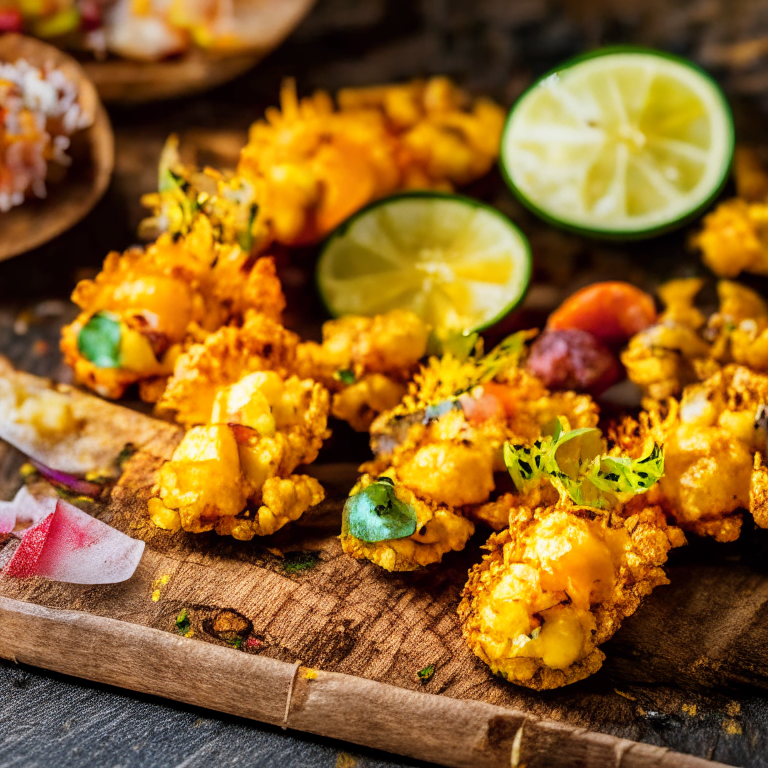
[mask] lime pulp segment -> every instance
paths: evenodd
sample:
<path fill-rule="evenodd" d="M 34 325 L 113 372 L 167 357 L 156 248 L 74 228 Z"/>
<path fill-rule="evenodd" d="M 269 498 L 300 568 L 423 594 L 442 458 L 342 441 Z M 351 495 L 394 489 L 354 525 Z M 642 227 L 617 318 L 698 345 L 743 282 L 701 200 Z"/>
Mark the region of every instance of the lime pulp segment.
<path fill-rule="evenodd" d="M 336 316 L 354 314 L 371 316 L 395 309 L 412 310 L 437 331 L 470 331 L 487 327 L 511 309 L 524 295 L 530 276 L 530 249 L 522 233 L 499 212 L 469 199 L 451 195 L 414 193 L 385 200 L 363 211 L 341 226 L 326 245 L 318 265 L 318 283 L 329 310 Z"/>
<path fill-rule="evenodd" d="M 733 151 L 733 124 L 730 110 L 718 86 L 692 64 L 649 50 L 598 54 L 578 61 L 544 78 L 523 95 L 511 112 L 502 142 L 502 164 L 511 186 L 529 207 L 560 224 L 578 229 L 619 234 L 632 234 L 664 228 L 702 208 L 720 190 L 728 172 Z"/>

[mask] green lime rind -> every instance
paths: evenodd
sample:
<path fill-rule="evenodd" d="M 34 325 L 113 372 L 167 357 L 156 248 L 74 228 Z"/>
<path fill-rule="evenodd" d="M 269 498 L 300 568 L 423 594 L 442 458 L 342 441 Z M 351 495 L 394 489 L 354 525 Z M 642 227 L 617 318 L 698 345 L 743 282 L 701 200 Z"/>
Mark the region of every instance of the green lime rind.
<path fill-rule="evenodd" d="M 735 146 L 735 126 L 731 108 L 720 86 L 708 72 L 692 61 L 668 52 L 642 46 L 617 45 L 608 46 L 581 54 L 550 70 L 529 85 L 516 101 L 509 113 L 502 134 L 499 166 L 502 177 L 509 188 L 524 207 L 546 222 L 558 228 L 572 233 L 597 239 L 620 241 L 642 240 L 675 230 L 696 219 L 719 197 L 730 177 Z M 624 230 L 586 227 L 562 220 L 543 209 L 531 200 L 514 182 L 508 169 L 504 154 L 506 139 L 517 106 L 532 91 L 548 78 L 589 60 L 606 56 L 626 53 L 635 53 L 648 55 L 669 60 L 693 70 L 709 82 L 720 103 L 726 122 L 728 149 L 726 155 L 729 159 L 724 165 L 721 178 L 708 197 L 689 211 L 671 221 L 648 228 L 628 231 Z"/>
<path fill-rule="evenodd" d="M 509 302 L 499 313 L 489 320 L 478 326 L 461 329 L 451 329 L 452 332 L 469 333 L 478 333 L 490 329 L 512 312 L 523 300 L 529 287 L 532 273 L 532 253 L 529 241 L 521 229 L 504 214 L 490 204 L 460 194 L 430 190 L 414 190 L 395 194 L 372 202 L 353 214 L 340 224 L 325 240 L 316 267 L 316 283 L 321 300 L 329 315 L 335 318 L 341 316 L 334 308 L 323 288 L 323 273 L 326 256 L 332 243 L 339 238 L 346 236 L 349 229 L 356 221 L 375 209 L 401 200 L 418 199 L 442 199 L 461 203 L 477 209 L 484 209 L 499 219 L 508 227 L 516 232 L 524 249 L 523 257 L 519 262 L 524 271 L 520 285 L 521 289 L 516 297 Z"/>

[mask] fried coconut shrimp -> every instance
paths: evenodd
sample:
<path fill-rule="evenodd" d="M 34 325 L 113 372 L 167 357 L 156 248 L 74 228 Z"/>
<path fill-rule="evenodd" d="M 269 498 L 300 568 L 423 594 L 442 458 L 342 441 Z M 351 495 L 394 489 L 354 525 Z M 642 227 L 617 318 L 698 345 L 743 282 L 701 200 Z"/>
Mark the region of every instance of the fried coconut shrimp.
<path fill-rule="evenodd" d="M 314 478 L 292 474 L 297 466 L 313 462 L 325 438 L 329 400 L 327 391 L 318 383 L 293 376 L 285 379 L 274 371 L 258 371 L 244 376 L 230 385 L 217 388 L 207 425 L 189 430 L 170 460 L 161 467 L 156 488 L 158 496 L 150 501 L 150 517 L 158 527 L 174 531 L 180 528 L 195 533 L 211 530 L 243 540 L 271 534 L 324 499 L 324 490 Z"/>
<path fill-rule="evenodd" d="M 393 410 L 382 414 L 372 425 L 371 444 L 377 457 L 361 469 L 372 477 L 390 477 L 395 484 L 397 494 L 410 494 L 426 508 L 456 518 L 478 520 L 497 528 L 505 527 L 510 504 L 506 498 L 494 498 L 497 472 L 504 471 L 502 448 L 505 440 L 532 441 L 541 435 L 543 426 L 563 414 L 573 426 L 586 427 L 597 424 L 597 409 L 590 397 L 569 392 L 550 393 L 536 377 L 517 367 L 528 333 L 513 336 L 488 355 L 473 357 L 463 362 L 451 355 L 432 359 L 415 378 L 404 401 Z M 346 553 L 373 560 L 385 567 L 407 570 L 439 561 L 444 553 L 456 547 L 457 540 L 445 530 L 445 538 L 428 549 L 415 549 L 409 561 L 410 548 L 404 550 L 397 537 L 359 539 L 353 526 L 341 540 Z M 364 486 L 358 486 L 351 497 L 353 503 Z M 398 557 L 383 553 L 394 549 Z M 465 542 L 472 530 L 467 525 Z"/>
<path fill-rule="evenodd" d="M 693 245 L 701 250 L 704 263 L 717 275 L 723 277 L 737 277 L 742 271 L 760 274 L 768 274 L 768 176 L 752 150 L 743 147 L 737 149 L 734 168 L 736 177 L 738 197 L 724 201 L 711 213 L 704 217 L 704 228 L 692 240 Z"/>
<path fill-rule="evenodd" d="M 159 194 L 145 197 L 145 203 L 155 211 L 146 230 L 185 231 L 201 212 L 217 217 L 226 242 L 238 242 L 259 252 L 271 241 L 292 245 L 317 242 L 350 215 L 372 201 L 402 189 L 427 188 L 448 189 L 471 182 L 488 172 L 497 158 L 505 114 L 498 105 L 486 99 L 472 100 L 443 76 L 401 85 L 341 90 L 335 106 L 329 94 L 322 91 L 299 101 L 293 80 L 283 85 L 280 108 L 270 108 L 253 126 L 234 175 L 184 168 L 171 148 L 164 156 Z"/>
<path fill-rule="evenodd" d="M 332 413 L 335 417 L 348 422 L 358 431 L 366 431 L 377 414 L 395 407 L 406 393 L 406 385 L 416 370 L 420 359 L 427 353 L 428 329 L 414 313 L 403 310 L 395 310 L 388 313 L 370 318 L 353 316 L 330 321 L 323 325 L 323 343 L 305 342 L 297 348 L 297 367 L 299 375 L 320 380 L 333 394 Z"/>
<path fill-rule="evenodd" d="M 208 219 L 201 218 L 186 236 L 176 239 L 166 234 L 146 249 L 133 248 L 123 254 L 111 253 L 95 279 L 80 281 L 71 298 L 83 310 L 74 322 L 63 329 L 61 346 L 66 362 L 74 368 L 76 380 L 106 397 L 120 398 L 129 385 L 139 382 L 142 398 L 155 401 L 186 342 L 203 336 L 251 309 L 277 320 L 281 315 L 285 302 L 272 258 L 267 257 L 251 262 L 246 252 L 236 246 L 224 246 L 217 244 Z"/>
<path fill-rule="evenodd" d="M 646 402 L 647 412 L 640 415 L 640 422 L 626 419 L 616 439 L 631 452 L 633 443 L 642 442 L 650 435 L 665 445 L 666 473 L 648 497 L 662 506 L 681 528 L 702 535 L 710 535 L 720 542 L 738 539 L 742 523 L 742 509 L 749 509 L 759 526 L 768 526 L 766 500 L 767 478 L 763 458 L 767 451 L 768 423 L 766 419 L 768 399 L 768 376 L 756 373 L 743 366 L 729 365 L 703 382 L 686 386 L 680 400 L 672 399 L 664 403 Z"/>
<path fill-rule="evenodd" d="M 666 307 L 657 324 L 633 336 L 622 356 L 629 378 L 643 389 L 646 395 L 656 400 L 679 395 L 687 384 L 703 380 L 717 372 L 724 364 L 737 363 L 757 371 L 768 372 L 768 306 L 760 296 L 750 289 L 731 281 L 723 280 L 718 283 L 719 310 L 707 319 L 695 305 L 695 299 L 702 286 L 702 280 L 692 278 L 672 281 L 659 288 L 659 294 Z"/>
<path fill-rule="evenodd" d="M 624 618 L 632 614 L 654 587 L 668 583 L 662 567 L 671 548 L 685 543 L 681 530 L 667 526 L 662 510 L 637 498 L 629 505 L 607 513 L 561 501 L 554 504 L 526 505 L 512 509 L 508 529 L 491 537 L 485 548 L 490 552 L 471 570 L 458 611 L 465 639 L 472 651 L 496 673 L 509 681 L 538 690 L 555 688 L 583 679 L 599 669 L 605 657 L 599 646 L 616 632 Z"/>
<path fill-rule="evenodd" d="M 623 618 L 635 611 L 641 599 L 657 585 L 668 583 L 661 568 L 671 547 L 685 543 L 681 530 L 667 526 L 664 510 L 649 503 L 645 495 L 664 472 L 663 450 L 647 436 L 639 458 L 620 455 L 620 445 L 608 450 L 599 430 L 593 428 L 573 430 L 560 418 L 544 429 L 546 434 L 529 445 L 505 444 L 504 458 L 517 493 L 505 495 L 509 510 L 509 529 L 493 536 L 485 547 L 491 551 L 471 572 L 459 608 L 465 638 L 473 651 L 497 673 L 511 681 L 536 689 L 554 688 L 582 679 L 597 670 L 605 657 L 597 647 L 617 630 Z"/>

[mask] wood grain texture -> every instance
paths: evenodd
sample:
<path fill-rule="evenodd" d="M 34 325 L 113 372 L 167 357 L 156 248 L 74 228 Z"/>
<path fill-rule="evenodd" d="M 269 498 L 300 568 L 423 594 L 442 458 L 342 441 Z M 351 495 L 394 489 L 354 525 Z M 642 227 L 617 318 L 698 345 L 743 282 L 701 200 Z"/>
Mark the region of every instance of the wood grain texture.
<path fill-rule="evenodd" d="M 0 657 L 134 690 L 154 694 L 264 722 L 386 750 L 455 768 L 505 768 L 510 765 L 532 768 L 567 768 L 611 765 L 615 768 L 716 768 L 720 764 L 601 734 L 591 734 L 568 726 L 540 722 L 521 712 L 478 702 L 467 702 L 414 692 L 346 675 L 312 670 L 259 656 L 251 656 L 116 620 L 96 617 L 80 612 L 50 609 L 0 597 Z"/>
<path fill-rule="evenodd" d="M 114 167 L 114 138 L 110 121 L 92 83 L 75 60 L 57 49 L 38 40 L 19 35 L 8 34 L 0 36 L 0 62 L 12 62 L 23 59 L 38 67 L 53 65 L 62 70 L 66 77 L 78 86 L 80 103 L 84 113 L 92 116 L 92 125 L 87 129 L 74 134 L 68 151 L 73 163 L 61 182 L 48 184 L 48 195 L 44 200 L 32 199 L 0 215 L 0 261 L 33 249 L 53 239 L 77 223 L 89 213 L 105 193 Z"/>
<path fill-rule="evenodd" d="M 355 465 L 337 463 L 310 467 L 329 490 L 327 502 L 297 525 L 265 540 L 242 543 L 212 535 L 170 534 L 151 525 L 146 506 L 159 466 L 172 452 L 180 436 L 172 430 L 154 430 L 156 437 L 129 460 L 107 503 L 89 505 L 88 512 L 149 545 L 135 576 L 127 583 L 108 586 L 65 585 L 40 579 L 14 580 L 0 578 L 0 596 L 30 605 L 31 615 L 70 622 L 79 614 L 90 632 L 112 631 L 114 619 L 126 625 L 135 665 L 143 666 L 159 630 L 167 635 L 162 665 L 174 668 L 172 678 L 151 668 L 145 679 L 152 684 L 113 677 L 113 647 L 78 634 L 56 642 L 8 622 L 3 624 L 4 642 L 35 656 L 19 659 L 65 672 L 280 724 L 283 711 L 272 702 L 268 715 L 242 704 L 238 711 L 210 685 L 196 685 L 201 670 L 232 656 L 265 664 L 287 678 L 266 678 L 272 695 L 285 706 L 297 664 L 347 677 L 326 708 L 303 710 L 306 694 L 319 691 L 297 676 L 288 719 L 294 727 L 424 759 L 419 750 L 395 735 L 410 718 L 393 716 L 387 730 L 382 708 L 395 694 L 383 700 L 385 686 L 403 692 L 441 694 L 435 702 L 462 700 L 461 708 L 443 715 L 453 736 L 448 756 L 436 751 L 429 759 L 449 765 L 507 765 L 495 752 L 486 764 L 456 753 L 457 743 L 469 743 L 460 732 L 466 707 L 480 703 L 500 707 L 512 717 L 524 712 L 531 722 L 561 720 L 562 729 L 545 730 L 547 749 L 543 749 L 536 729 L 528 742 L 538 764 L 552 766 L 550 750 L 562 755 L 562 765 L 602 765 L 603 749 L 614 749 L 616 738 L 605 735 L 585 746 L 579 739 L 576 754 L 566 749 L 576 730 L 600 728 L 607 716 L 616 717 L 630 702 L 617 690 L 604 690 L 599 695 L 580 685 L 540 695 L 498 680 L 468 651 L 461 637 L 456 608 L 468 566 L 476 559 L 483 534 L 464 552 L 448 558 L 442 567 L 411 574 L 391 574 L 342 554 L 337 537 L 343 498 L 355 477 Z M 745 634 L 745 618 L 763 603 L 764 590 L 752 575 L 735 600 L 728 598 L 744 571 L 732 568 L 719 571 L 698 586 L 680 579 L 684 595 L 660 591 L 656 601 L 657 621 L 633 622 L 618 647 L 618 661 L 625 660 L 623 684 L 639 677 L 659 682 L 681 678 L 693 687 L 746 682 L 744 663 L 761 665 L 761 655 L 754 653 L 768 627 L 759 616 Z M 197 655 L 167 661 L 166 649 L 186 649 L 188 638 L 179 638 L 175 621 L 185 610 Z M 220 688 L 236 691 L 244 672 L 239 663 L 221 672 Z M 497 721 L 507 759 L 517 729 Z M 660 755 L 630 750 L 639 765 L 656 765 Z M 425 686 L 415 674 L 428 664 L 436 664 L 435 676 Z M 721 639 L 714 643 L 703 627 L 715 607 L 719 620 L 709 622 Z M 85 653 L 91 665 L 78 671 L 65 659 Z M 305 571 L 290 571 L 297 554 L 314 565 Z M 0 566 L 17 544 L 9 539 L 0 550 Z M 370 724 L 349 736 L 349 720 Z M 118 452 L 126 435 L 116 430 L 114 452 Z M 686 694 L 678 691 L 672 706 L 680 710 Z M 419 742 L 430 741 L 431 728 L 419 730 Z M 724 631 L 724 623 L 737 623 L 742 632 Z M 751 685 L 761 685 L 761 676 L 752 676 Z M 186 691 L 190 681 L 195 680 L 195 692 Z"/>

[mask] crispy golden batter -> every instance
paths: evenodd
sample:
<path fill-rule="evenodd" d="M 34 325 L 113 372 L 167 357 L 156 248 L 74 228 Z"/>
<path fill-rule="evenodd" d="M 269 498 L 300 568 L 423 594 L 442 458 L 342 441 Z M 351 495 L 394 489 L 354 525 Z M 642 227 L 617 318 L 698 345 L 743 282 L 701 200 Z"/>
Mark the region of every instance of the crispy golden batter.
<path fill-rule="evenodd" d="M 395 492 L 399 500 L 413 507 L 417 516 L 416 532 L 408 537 L 369 543 L 354 537 L 343 526 L 341 540 L 344 552 L 358 559 L 367 559 L 389 571 L 408 571 L 417 569 L 440 561 L 445 553 L 463 549 L 474 530 L 474 525 L 459 512 L 437 502 L 423 500 L 399 482 L 394 472 L 388 472 L 388 476 L 395 482 Z M 353 495 L 368 487 L 375 479 L 365 473 L 349 495 Z"/>
<path fill-rule="evenodd" d="M 267 109 L 264 119 L 253 123 L 235 174 L 196 171 L 180 165 L 175 141 L 171 139 L 161 160 L 160 192 L 143 199 L 155 211 L 149 225 L 152 230 L 186 232 L 199 215 L 212 217 L 222 242 L 236 242 L 259 253 L 272 241 L 290 245 L 317 242 L 355 211 L 372 201 L 402 189 L 433 188 L 448 190 L 475 180 L 491 169 L 498 152 L 504 117 L 503 109 L 487 99 L 472 100 L 443 76 L 401 85 L 341 90 L 336 108 L 329 94 L 321 91 L 299 101 L 293 80 L 285 83 L 281 91 L 281 107 Z"/>
<path fill-rule="evenodd" d="M 717 275 L 723 277 L 736 277 L 743 271 L 759 274 L 768 274 L 768 176 L 754 152 L 741 146 L 735 153 L 735 172 L 738 197 L 724 201 L 711 213 L 704 217 L 703 228 L 692 240 L 692 244 L 701 250 L 704 263 Z"/>
<path fill-rule="evenodd" d="M 216 243 L 206 219 L 201 218 L 192 232 L 176 241 L 167 234 L 146 249 L 133 248 L 123 254 L 113 253 L 108 256 L 100 273 L 94 280 L 80 281 L 71 298 L 83 310 L 73 323 L 63 328 L 61 346 L 66 362 L 74 368 L 76 380 L 106 397 L 119 398 L 133 382 L 147 382 L 141 394 L 151 399 L 163 389 L 150 383 L 169 375 L 185 343 L 214 330 L 249 310 L 258 311 L 276 320 L 280 318 L 285 302 L 272 258 L 258 259 L 251 267 L 247 254 L 236 246 L 222 246 Z M 115 364 L 91 359 L 80 343 L 82 329 L 101 312 L 119 324 L 119 353 Z"/>
<path fill-rule="evenodd" d="M 216 395 L 220 387 L 233 384 L 246 374 L 257 371 L 273 370 L 286 378 L 295 368 L 295 359 L 299 338 L 263 313 L 247 312 L 243 326 L 226 326 L 207 336 L 203 342 L 191 345 L 177 360 L 173 373 L 163 394 L 157 404 L 158 413 L 172 413 L 176 421 L 186 426 L 209 423 Z"/>
<path fill-rule="evenodd" d="M 373 317 L 347 317 L 326 322 L 323 327 L 323 343 L 305 342 L 297 349 L 297 370 L 299 375 L 319 380 L 334 393 L 332 409 L 333 416 L 349 422 L 357 431 L 367 431 L 376 415 L 397 405 L 405 394 L 406 385 L 426 352 L 429 330 L 414 313 L 403 310 L 395 310 L 388 313 Z"/>
<path fill-rule="evenodd" d="M 151 519 L 160 527 L 172 530 L 183 529 L 194 533 L 211 530 L 243 540 L 273 533 L 324 498 L 322 487 L 313 478 L 291 474 L 296 467 L 314 461 L 328 433 L 326 428 L 329 403 L 328 391 L 318 383 L 293 376 L 285 379 L 276 372 L 267 370 L 249 373 L 230 385 L 218 382 L 207 419 L 210 425 L 193 427 L 186 435 L 171 459 L 161 468 L 156 489 L 159 497 L 152 500 L 150 506 Z"/>
<path fill-rule="evenodd" d="M 759 525 L 768 523 L 765 514 L 766 475 L 761 455 L 767 448 L 764 409 L 768 399 L 768 376 L 754 372 L 743 366 L 729 365 L 705 381 L 687 386 L 680 401 L 672 399 L 665 403 L 647 401 L 639 423 L 627 418 L 616 436 L 620 445 L 630 451 L 649 434 L 665 446 L 665 475 L 647 496 L 663 506 L 681 528 L 702 535 L 712 536 L 720 542 L 738 539 L 742 522 L 741 509 L 750 509 Z"/>
<path fill-rule="evenodd" d="M 504 516 L 509 510 L 509 495 L 493 500 L 496 484 L 495 473 L 505 471 L 502 448 L 505 441 L 530 442 L 541 436 L 542 428 L 557 416 L 575 428 L 595 426 L 598 419 L 597 408 L 590 397 L 569 392 L 551 393 L 532 374 L 514 367 L 517 357 L 491 371 L 492 379 L 466 389 L 477 377 L 478 366 L 486 366 L 488 358 L 460 362 L 449 354 L 441 359 L 432 358 L 411 383 L 409 393 L 396 408 L 381 415 L 372 426 L 372 444 L 377 457 L 361 468 L 368 476 L 388 476 L 397 479 L 398 494 L 408 494 L 427 509 L 440 509 L 445 514 L 468 523 L 468 518 L 487 523 L 496 529 L 505 525 Z M 347 536 L 345 550 L 370 559 L 388 569 L 394 555 L 385 552 L 399 552 L 399 541 L 364 543 Z M 453 538 L 435 543 L 428 562 L 437 562 L 443 553 L 457 548 Z M 417 564 L 427 564 L 425 556 Z"/>
<path fill-rule="evenodd" d="M 534 506 L 527 504 L 512 510 L 509 529 L 493 535 L 486 546 L 489 552 L 472 570 L 458 610 L 465 639 L 473 651 L 497 674 L 512 682 L 538 690 L 555 688 L 583 679 L 600 668 L 605 655 L 597 648 L 614 634 L 624 618 L 636 610 L 641 600 L 657 586 L 668 582 L 662 568 L 670 548 L 685 543 L 681 530 L 667 526 L 660 508 L 646 505 L 641 496 L 620 512 L 604 513 L 572 505 Z"/>
<path fill-rule="evenodd" d="M 759 371 L 768 371 L 768 305 L 752 290 L 735 282 L 723 280 L 718 283 L 719 310 L 706 319 L 693 303 L 702 285 L 702 280 L 693 278 L 672 281 L 661 287 L 659 293 L 666 307 L 657 324 L 634 336 L 622 356 L 629 378 L 641 387 L 646 395 L 656 400 L 679 395 L 686 385 L 707 378 L 729 363 L 738 363 Z"/>

